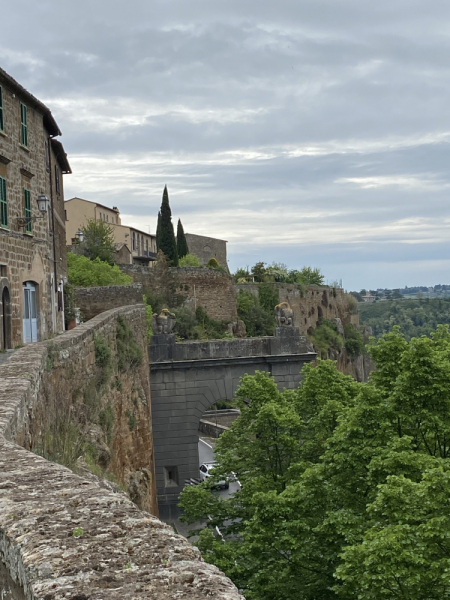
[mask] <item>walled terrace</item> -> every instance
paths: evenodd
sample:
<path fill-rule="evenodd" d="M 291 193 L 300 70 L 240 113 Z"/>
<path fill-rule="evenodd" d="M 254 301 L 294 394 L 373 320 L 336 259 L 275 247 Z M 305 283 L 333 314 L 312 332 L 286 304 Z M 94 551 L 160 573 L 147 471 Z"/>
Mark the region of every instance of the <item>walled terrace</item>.
<path fill-rule="evenodd" d="M 32 452 L 40 447 L 59 408 L 69 407 L 68 415 L 77 410 L 77 401 L 94 379 L 97 359 L 95 341 L 98 336 L 107 341 L 113 357 L 118 356 L 115 332 L 119 322 L 126 321 L 134 333 L 134 339 L 145 348 L 145 313 L 143 305 L 110 310 L 49 342 L 31 344 L 17 351 L 0 366 L 0 559 L 15 582 L 19 584 L 28 600 L 135 600 L 149 598 L 156 600 L 214 598 L 220 600 L 243 600 L 234 585 L 214 566 L 204 563 L 198 550 L 152 514 L 142 510 L 118 487 L 88 474 L 81 476 Z M 157 512 L 154 496 L 154 476 L 148 365 L 144 360 L 139 370 L 119 372 L 120 385 L 104 395 L 113 408 L 114 418 L 109 449 L 111 468 L 120 483 L 133 483 L 141 489 L 140 502 L 152 512 Z M 138 395 L 133 396 L 132 382 L 139 384 Z M 133 405 L 135 410 L 132 429 L 129 415 Z M 138 406 L 128 400 L 139 397 Z"/>

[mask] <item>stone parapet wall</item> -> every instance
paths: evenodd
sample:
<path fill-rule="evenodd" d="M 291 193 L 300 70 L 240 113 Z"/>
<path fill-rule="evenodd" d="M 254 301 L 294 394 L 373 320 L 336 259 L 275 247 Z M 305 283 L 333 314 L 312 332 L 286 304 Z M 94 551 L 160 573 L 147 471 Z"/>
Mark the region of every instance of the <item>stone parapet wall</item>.
<path fill-rule="evenodd" d="M 81 288 L 75 288 L 75 299 L 76 307 L 80 309 L 83 319 L 86 321 L 110 309 L 142 303 L 143 289 L 141 283 L 135 283 L 130 285 L 123 285 Z"/>
<path fill-rule="evenodd" d="M 138 343 L 144 343 L 141 331 L 145 322 L 144 306 L 135 306 L 112 310 L 46 343 L 31 344 L 15 352 L 0 368 L 0 557 L 14 580 L 24 589 L 27 600 L 90 599 L 133 600 L 152 598 L 156 600 L 216 598 L 220 600 L 243 600 L 231 582 L 216 567 L 203 563 L 199 551 L 149 513 L 141 511 L 123 492 L 108 489 L 99 482 L 79 476 L 63 466 L 52 463 L 29 451 L 38 442 L 47 418 L 52 418 L 55 398 L 63 405 L 75 399 L 67 391 L 87 386 L 96 365 L 94 335 L 107 339 L 114 352 L 114 333 L 119 315 L 131 325 Z M 121 463 L 145 457 L 149 475 L 153 474 L 150 397 L 143 398 L 136 415 L 136 425 L 131 432 L 120 415 L 128 405 L 120 405 L 121 395 L 128 396 L 125 387 L 117 399 L 113 439 L 120 438 L 115 445 Z M 133 375 L 133 382 L 140 381 L 143 391 L 149 382 L 147 363 Z M 122 383 L 123 387 L 128 384 L 127 374 Z"/>
<path fill-rule="evenodd" d="M 309 328 L 316 328 L 321 317 L 327 319 L 340 318 L 344 325 L 350 323 L 351 317 L 348 304 L 344 290 L 340 288 L 336 288 L 321 286 L 309 286 L 303 291 L 296 285 L 280 283 L 273 283 L 272 285 L 278 290 L 279 302 L 287 301 L 293 310 L 294 314 L 294 325 L 299 327 L 301 335 L 306 335 Z M 237 294 L 241 290 L 258 295 L 258 283 L 247 283 L 245 284 L 237 284 L 235 287 Z"/>
<path fill-rule="evenodd" d="M 211 359 L 223 359 L 243 357 L 254 357 L 278 355 L 286 355 L 310 353 L 314 350 L 306 341 L 305 337 L 299 335 L 299 331 L 297 327 L 276 328 L 277 335 L 263 337 L 227 339 L 176 343 L 175 334 L 166 335 L 166 334 L 153 335 L 149 349 L 150 360 L 151 364 L 168 361 L 187 361 Z"/>

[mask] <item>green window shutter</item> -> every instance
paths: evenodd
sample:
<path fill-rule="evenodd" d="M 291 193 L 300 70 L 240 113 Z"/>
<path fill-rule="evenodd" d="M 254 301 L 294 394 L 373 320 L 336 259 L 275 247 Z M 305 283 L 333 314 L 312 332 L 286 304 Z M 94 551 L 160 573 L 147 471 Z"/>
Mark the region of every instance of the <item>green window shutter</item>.
<path fill-rule="evenodd" d="M 27 130 L 27 106 L 21 102 L 20 106 L 21 112 L 21 141 L 22 145 L 27 147 L 28 145 Z"/>
<path fill-rule="evenodd" d="M 31 216 L 32 218 L 31 201 L 31 195 L 30 191 L 24 188 L 24 215 L 27 220 L 26 222 L 25 229 L 26 233 L 32 233 L 32 221 Z"/>
<path fill-rule="evenodd" d="M 6 184 L 6 179 L 0 177 L 0 226 L 4 227 L 8 227 L 8 213 L 7 207 Z"/>
<path fill-rule="evenodd" d="M 4 125 L 3 106 L 3 102 L 2 89 L 0 85 L 0 130 L 3 131 L 4 129 Z"/>

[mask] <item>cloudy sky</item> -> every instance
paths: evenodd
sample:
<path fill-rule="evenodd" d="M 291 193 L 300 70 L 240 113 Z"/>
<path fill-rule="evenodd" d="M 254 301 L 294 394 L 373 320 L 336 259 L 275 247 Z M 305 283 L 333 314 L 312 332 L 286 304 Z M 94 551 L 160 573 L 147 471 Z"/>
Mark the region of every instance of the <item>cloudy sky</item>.
<path fill-rule="evenodd" d="M 259 260 L 285 262 L 289 267 L 320 266 L 329 282 L 342 279 L 345 289 L 393 287 L 450 283 L 449 227 L 450 223 L 450 3 L 446 0 L 276 0 L 120 0 L 18 0 L 1 4 L 0 65 L 50 107 L 63 133 L 62 139 L 74 173 L 65 178 L 65 194 L 120 207 L 124 222 L 154 231 L 164 183 L 168 185 L 174 221 L 180 217 L 186 231 L 227 239 L 231 271 Z"/>

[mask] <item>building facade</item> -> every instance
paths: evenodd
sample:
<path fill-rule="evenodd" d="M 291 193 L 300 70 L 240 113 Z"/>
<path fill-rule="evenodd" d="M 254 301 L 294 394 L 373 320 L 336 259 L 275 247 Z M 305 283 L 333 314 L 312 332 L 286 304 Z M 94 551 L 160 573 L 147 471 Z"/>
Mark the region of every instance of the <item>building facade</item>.
<path fill-rule="evenodd" d="M 91 220 L 102 220 L 112 228 L 114 235 L 114 241 L 116 245 L 116 262 L 126 264 L 147 264 L 151 266 L 156 259 L 156 236 L 122 224 L 119 210 L 115 207 L 111 208 L 94 202 L 75 197 L 65 201 L 66 227 L 67 246 L 72 245 L 77 237 L 77 232 Z"/>
<path fill-rule="evenodd" d="M 66 244 L 64 209 L 63 174 L 72 173 L 62 145 L 55 137 L 62 134 L 49 109 L 4 71 L 0 68 L 0 349 L 6 349 L 44 339 L 64 330 L 63 290 L 67 277 Z"/>
<path fill-rule="evenodd" d="M 219 264 L 228 271 L 227 254 L 227 241 L 215 238 L 187 233 L 185 235 L 188 246 L 189 253 L 197 255 L 202 265 L 206 265 L 211 258 L 215 258 Z"/>

